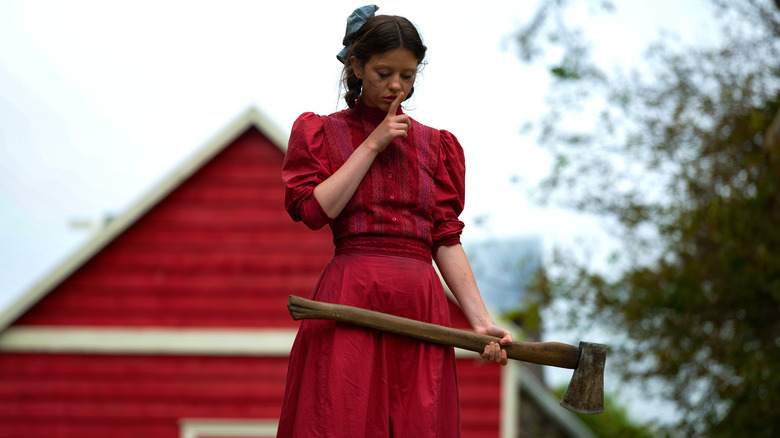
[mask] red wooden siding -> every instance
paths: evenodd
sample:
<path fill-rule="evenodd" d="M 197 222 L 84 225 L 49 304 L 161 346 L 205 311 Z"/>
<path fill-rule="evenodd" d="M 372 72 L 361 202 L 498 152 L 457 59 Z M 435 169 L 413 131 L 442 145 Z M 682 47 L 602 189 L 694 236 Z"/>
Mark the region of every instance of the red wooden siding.
<path fill-rule="evenodd" d="M 174 357 L 152 356 L 1 354 L 0 359 L 0 438 L 111 437 L 177 438 L 179 434 L 178 420 L 182 418 L 239 418 L 276 420 L 279 416 L 288 358 L 192 357 Z"/>
<path fill-rule="evenodd" d="M 309 297 L 324 265 L 332 255 L 331 237 L 328 228 L 311 233 L 303 224 L 293 222 L 283 209 L 283 188 L 281 180 L 282 152 L 256 129 L 250 128 L 82 267 L 48 294 L 44 299 L 17 321 L 16 325 L 231 327 L 297 327 L 286 311 L 286 297 L 291 294 Z"/>
<path fill-rule="evenodd" d="M 175 438 L 179 436 L 178 420 L 184 418 L 239 418 L 276 420 L 279 414 L 286 375 L 287 358 L 162 356 L 9 354 L 0 354 L 0 438 L 113 437 Z M 459 359 L 458 366 L 463 438 L 499 437 L 500 420 L 500 367 L 471 359 Z"/>
<path fill-rule="evenodd" d="M 500 436 L 501 414 L 502 370 L 500 365 L 483 361 L 476 352 L 471 352 L 457 361 L 458 385 L 461 407 L 461 424 L 462 438 L 496 438 Z M 458 306 L 450 301 L 451 326 L 458 328 L 471 330 L 471 326 Z M 473 355 L 472 359 L 464 358 L 469 355 Z"/>
<path fill-rule="evenodd" d="M 500 436 L 501 413 L 501 368 L 499 364 L 485 362 L 478 358 L 476 359 L 459 359 L 457 363 L 458 380 L 461 405 L 462 438 L 496 438 Z"/>

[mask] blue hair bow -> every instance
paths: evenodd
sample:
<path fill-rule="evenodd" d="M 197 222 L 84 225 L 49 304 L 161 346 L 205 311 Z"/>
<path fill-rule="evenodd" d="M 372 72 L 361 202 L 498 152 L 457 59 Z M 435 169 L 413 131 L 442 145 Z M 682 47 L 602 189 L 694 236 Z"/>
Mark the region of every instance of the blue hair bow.
<path fill-rule="evenodd" d="M 367 5 L 362 7 L 355 9 L 349 17 L 348 16 L 345 35 L 343 39 L 344 48 L 336 55 L 337 59 L 342 63 L 346 63 L 346 58 L 351 48 L 353 42 L 352 40 L 354 35 L 366 21 L 370 17 L 374 16 L 379 7 L 375 5 Z"/>

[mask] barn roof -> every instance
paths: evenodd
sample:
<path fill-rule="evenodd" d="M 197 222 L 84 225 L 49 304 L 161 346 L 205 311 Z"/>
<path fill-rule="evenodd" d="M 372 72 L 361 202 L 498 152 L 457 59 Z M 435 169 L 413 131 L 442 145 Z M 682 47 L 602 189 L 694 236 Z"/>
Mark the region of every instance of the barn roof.
<path fill-rule="evenodd" d="M 236 138 L 251 127 L 255 127 L 283 152 L 287 150 L 287 136 L 276 127 L 265 114 L 256 108 L 250 107 L 207 142 L 147 193 L 140 198 L 123 213 L 113 219 L 72 255 L 14 301 L 0 315 L 0 332 L 4 331 L 7 327 L 44 297 L 59 284 L 105 247 L 152 208 L 231 143 Z"/>

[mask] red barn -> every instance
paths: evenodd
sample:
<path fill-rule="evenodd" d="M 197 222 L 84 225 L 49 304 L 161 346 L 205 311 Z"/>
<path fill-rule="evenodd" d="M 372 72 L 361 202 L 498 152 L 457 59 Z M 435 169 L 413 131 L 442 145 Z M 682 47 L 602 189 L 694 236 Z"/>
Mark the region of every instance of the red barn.
<path fill-rule="evenodd" d="M 205 438 L 274 436 L 282 398 L 288 353 L 298 325 L 285 310 L 289 294 L 309 297 L 321 270 L 333 254 L 329 230 L 311 231 L 291 221 L 284 210 L 280 173 L 287 138 L 255 110 L 249 110 L 119 217 L 112 220 L 69 259 L 0 315 L 0 437 L 86 437 Z M 518 388 L 517 367 L 483 363 L 474 352 L 459 352 L 458 366 L 464 437 L 517 437 Z M 463 316 L 455 305 L 451 305 L 454 325 L 468 327 Z"/>

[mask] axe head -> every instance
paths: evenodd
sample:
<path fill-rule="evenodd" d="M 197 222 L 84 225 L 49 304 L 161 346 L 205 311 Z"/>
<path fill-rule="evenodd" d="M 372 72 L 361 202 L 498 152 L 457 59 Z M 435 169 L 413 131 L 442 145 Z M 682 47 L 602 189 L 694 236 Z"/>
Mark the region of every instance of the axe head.
<path fill-rule="evenodd" d="M 581 414 L 598 414 L 604 412 L 604 371 L 606 356 L 606 345 L 594 343 L 580 342 L 579 346 L 580 352 L 580 359 L 560 405 L 569 410 Z"/>

